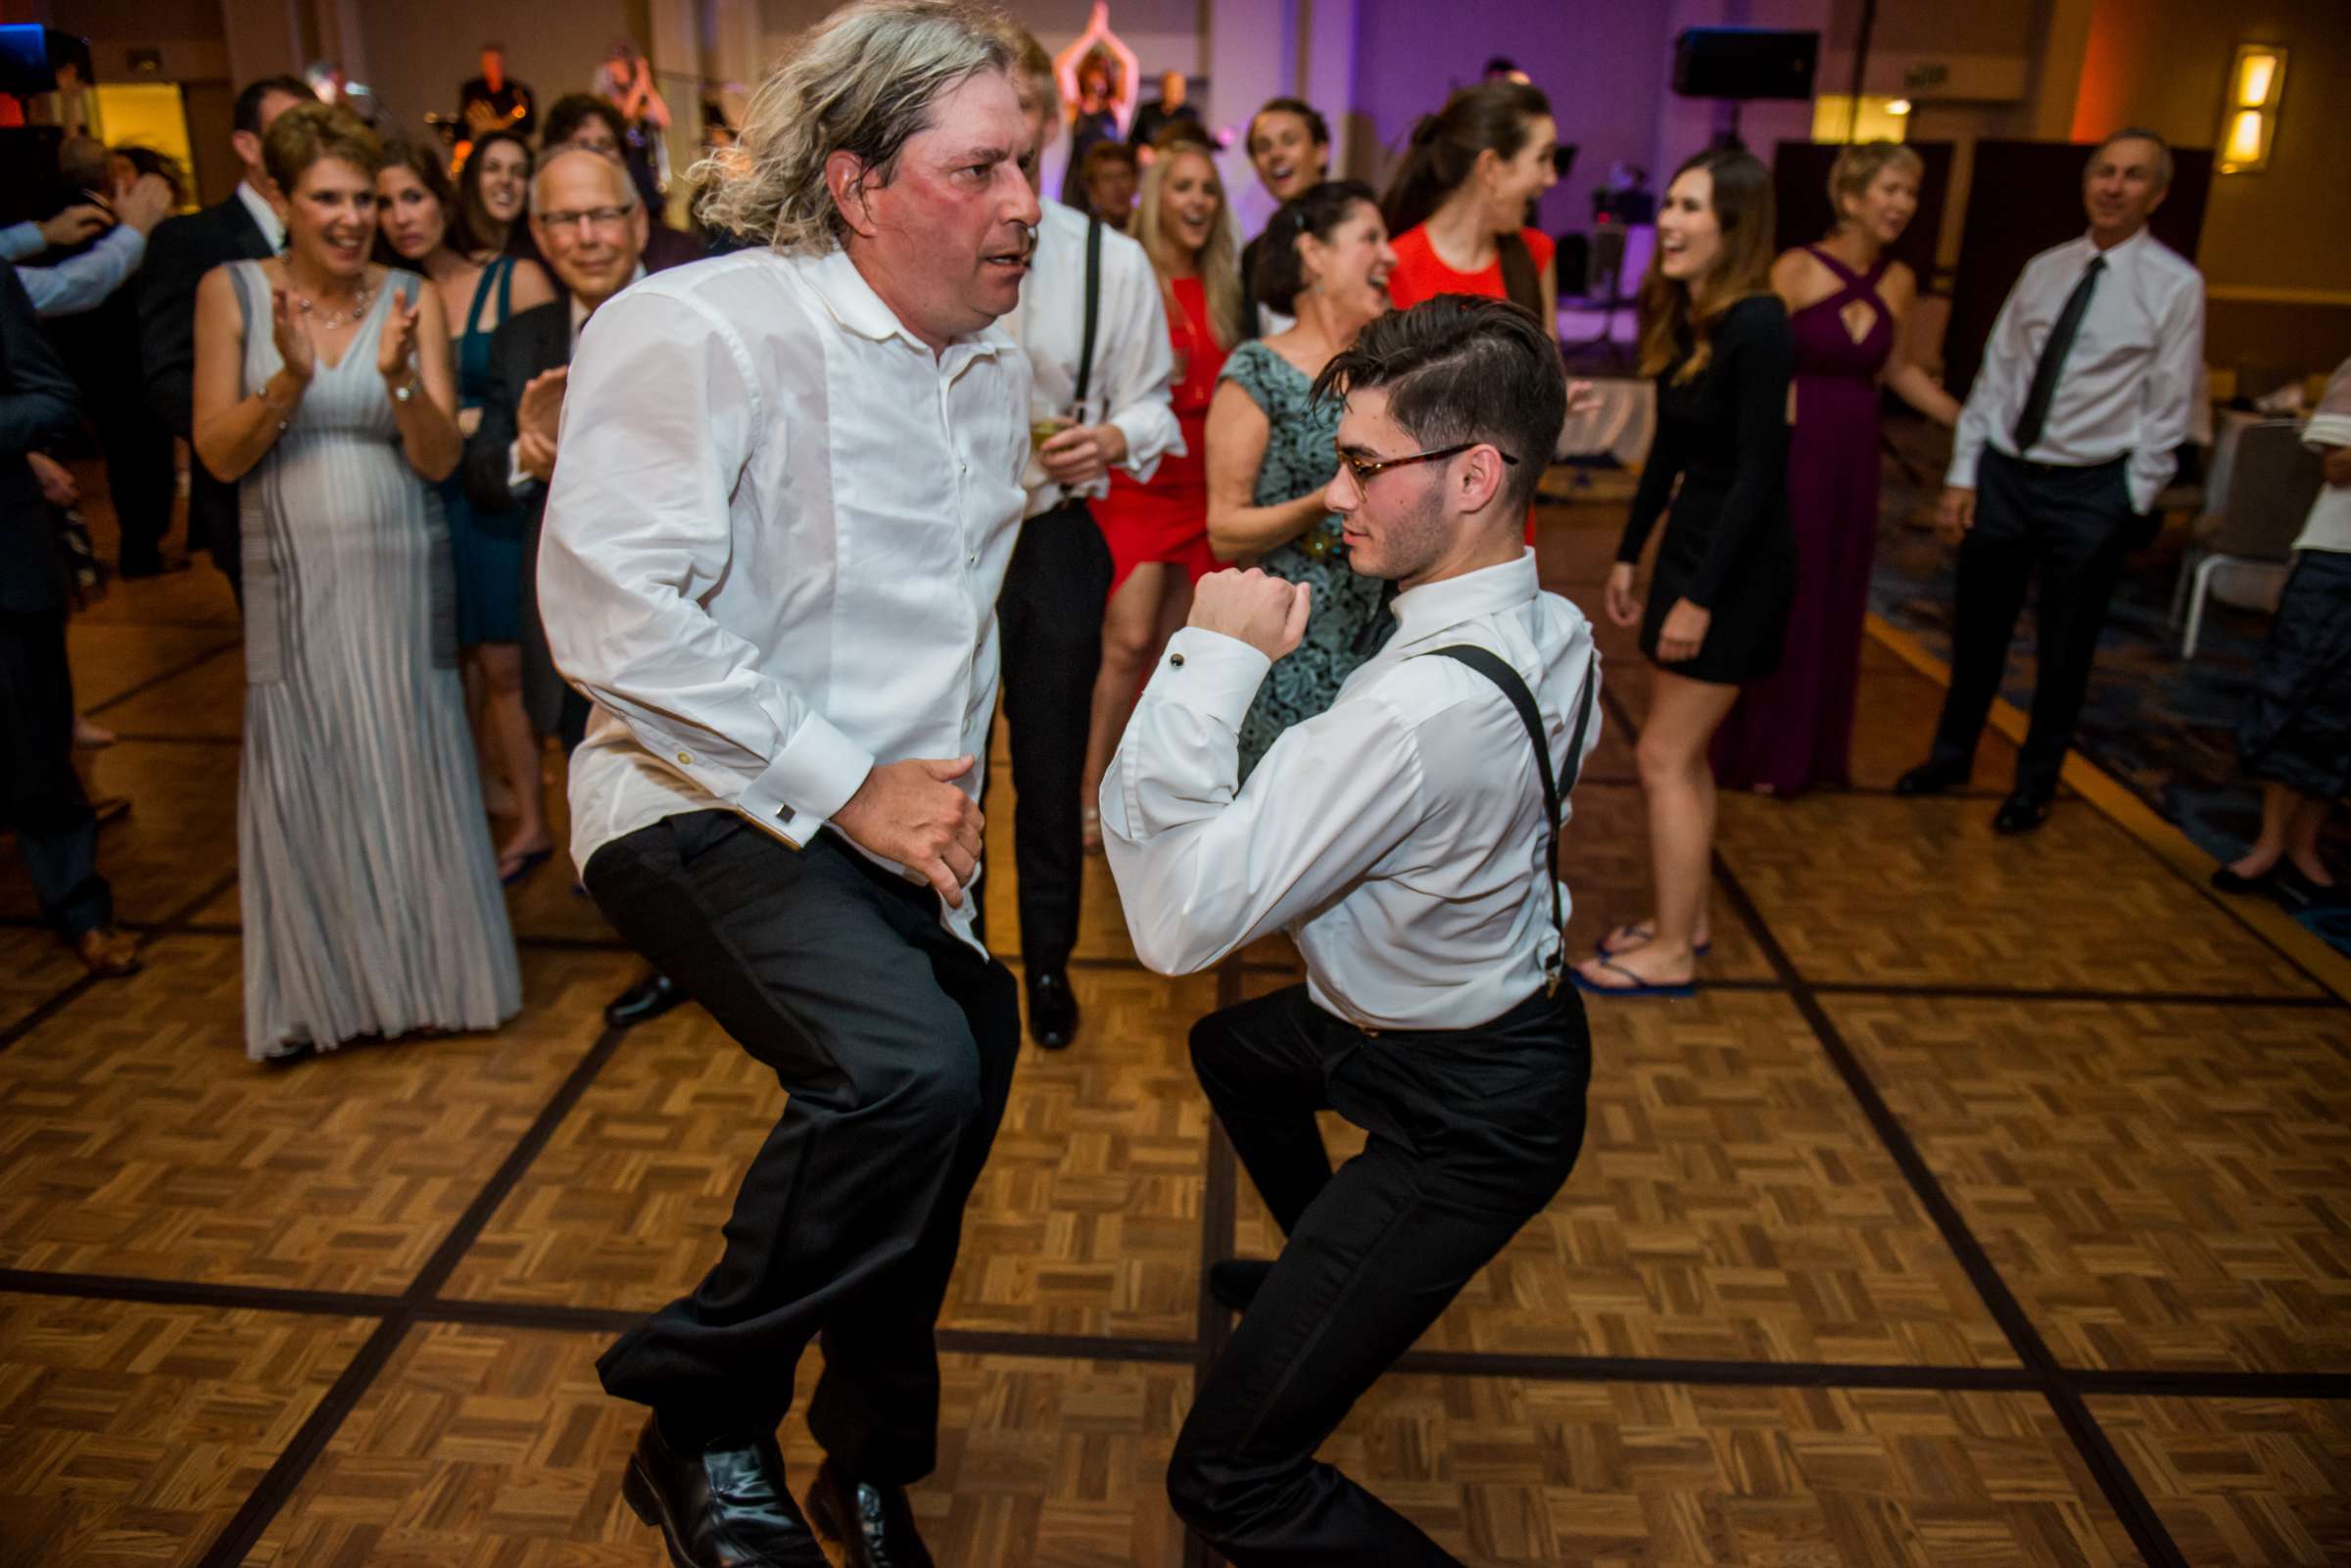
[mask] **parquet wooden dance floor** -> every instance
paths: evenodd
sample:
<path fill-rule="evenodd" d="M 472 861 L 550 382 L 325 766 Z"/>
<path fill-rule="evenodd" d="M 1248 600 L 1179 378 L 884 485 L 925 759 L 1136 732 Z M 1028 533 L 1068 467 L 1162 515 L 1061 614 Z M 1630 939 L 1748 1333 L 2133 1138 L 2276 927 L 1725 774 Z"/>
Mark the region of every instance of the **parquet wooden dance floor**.
<path fill-rule="evenodd" d="M 2340 974 L 2280 948 L 2080 793 L 2022 842 L 1988 828 L 2013 750 L 1991 736 L 1969 795 L 1913 802 L 1887 787 L 1922 751 L 1940 690 L 1904 661 L 1868 651 L 1854 791 L 1723 802 L 1707 991 L 1686 1003 L 1595 1003 L 1590 1132 L 1572 1180 L 1334 1437 L 1328 1451 L 1472 1565 L 2318 1565 L 2351 1563 L 2351 1018 Z M 400 1042 L 267 1070 L 242 1057 L 234 806 L 242 661 L 219 579 L 200 570 L 117 589 L 72 629 L 79 702 L 123 737 L 91 763 L 95 787 L 134 802 L 102 835 L 102 861 L 149 962 L 135 979 L 95 985 L 48 938 L 13 857 L 0 867 L 0 1568 L 659 1568 L 661 1549 L 616 1496 L 639 1412 L 600 1394 L 592 1358 L 619 1326 L 683 1290 L 708 1265 L 741 1170 L 782 1102 L 779 1087 L 693 1007 L 628 1032 L 606 1029 L 600 1009 L 640 968 L 554 865 L 511 892 L 529 1005 L 499 1034 Z M 1136 966 L 1106 869 L 1093 861 L 1074 979 L 1087 1022 L 1069 1053 L 1026 1052 L 943 1313 L 944 1417 L 938 1470 L 912 1497 L 940 1561 L 958 1568 L 1188 1568 L 1212 1560 L 1169 1514 L 1161 1475 L 1193 1387 L 1229 1326 L 1203 1293 L 1204 1261 L 1276 1242 L 1189 1074 L 1184 1033 L 1201 1013 L 1297 977 L 1285 943 L 1263 942 L 1217 974 L 1170 981 Z M 1627 634 L 1604 626 L 1610 704 L 1564 847 L 1578 941 L 1647 911 L 1644 817 L 1631 747 L 1649 685 Z M 1551 585 L 1593 606 L 1619 517 L 1592 506 L 1547 513 L 1541 553 Z M 991 798 L 990 934 L 1019 966 L 1007 826 L 1014 779 Z M 796 1474 L 817 1457 L 796 1416 L 782 1436 Z"/>

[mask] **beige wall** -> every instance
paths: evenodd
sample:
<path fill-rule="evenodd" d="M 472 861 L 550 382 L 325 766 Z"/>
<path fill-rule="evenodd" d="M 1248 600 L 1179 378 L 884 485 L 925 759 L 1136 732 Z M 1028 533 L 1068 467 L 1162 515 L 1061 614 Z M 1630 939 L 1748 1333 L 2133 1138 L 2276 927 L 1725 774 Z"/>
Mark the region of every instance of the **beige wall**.
<path fill-rule="evenodd" d="M 2210 147 L 2218 139 L 2226 74 L 2238 42 L 2277 43 L 2289 48 L 2288 71 L 2269 166 L 2262 171 L 2215 176 L 2199 259 L 2210 286 L 2224 295 L 2233 289 L 2331 293 L 2351 304 L 2351 176 L 2345 172 L 2338 92 L 2351 78 L 2351 4 L 2332 0 L 2096 0 L 2094 28 L 2072 127 L 2077 138 L 2122 123 L 2143 124 L 2181 145 Z"/>

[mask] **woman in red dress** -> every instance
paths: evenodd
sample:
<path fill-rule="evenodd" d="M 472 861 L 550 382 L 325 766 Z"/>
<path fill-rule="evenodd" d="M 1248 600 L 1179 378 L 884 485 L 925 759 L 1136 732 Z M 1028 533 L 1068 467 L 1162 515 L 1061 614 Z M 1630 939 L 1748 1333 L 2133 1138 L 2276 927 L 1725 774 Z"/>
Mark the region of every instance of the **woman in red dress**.
<path fill-rule="evenodd" d="M 1093 802 L 1139 690 L 1170 637 L 1187 618 L 1193 580 L 1218 566 L 1207 542 L 1205 416 L 1227 353 L 1240 334 L 1241 300 L 1234 229 L 1216 167 L 1204 148 L 1182 144 L 1157 157 L 1143 176 L 1135 231 L 1159 277 L 1174 355 L 1173 407 L 1180 429 L 1184 451 L 1164 456 L 1146 483 L 1114 469 L 1109 494 L 1094 511 L 1114 560 L 1114 577 L 1104 620 L 1101 666 L 1094 690 L 1084 783 L 1084 836 L 1089 848 L 1099 847 L 1099 827 Z"/>
<path fill-rule="evenodd" d="M 1390 296 L 1397 310 L 1448 292 L 1512 300 L 1548 323 L 1556 319 L 1557 296 L 1553 240 L 1526 223 L 1530 203 L 1556 183 L 1557 127 L 1545 95 L 1530 85 L 1506 79 L 1455 92 L 1438 115 L 1423 118 L 1414 129 L 1410 150 L 1382 204 L 1398 261 L 1390 278 Z"/>
<path fill-rule="evenodd" d="M 1437 115 L 1422 117 L 1413 130 L 1410 149 L 1381 204 L 1397 261 L 1388 280 L 1392 306 L 1400 311 L 1444 294 L 1464 294 L 1518 303 L 1556 332 L 1557 292 L 1553 240 L 1527 222 L 1533 202 L 1556 183 L 1557 126 L 1545 94 L 1525 82 L 1496 80 L 1456 91 Z M 1535 512 L 1530 502 L 1524 531 L 1528 545 L 1535 544 Z M 1571 394 L 1571 410 L 1582 410 Z"/>

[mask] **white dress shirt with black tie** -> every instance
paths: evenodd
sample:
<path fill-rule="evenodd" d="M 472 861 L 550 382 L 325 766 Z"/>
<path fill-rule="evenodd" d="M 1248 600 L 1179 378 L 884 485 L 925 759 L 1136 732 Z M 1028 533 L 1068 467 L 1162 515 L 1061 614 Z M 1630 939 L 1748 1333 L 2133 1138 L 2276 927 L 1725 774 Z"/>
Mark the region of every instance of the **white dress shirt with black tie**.
<path fill-rule="evenodd" d="M 651 275 L 595 311 L 570 370 L 539 568 L 540 599 L 556 666 L 599 706 L 570 773 L 574 858 L 583 867 L 601 844 L 674 815 L 726 807 L 797 846 L 826 824 L 881 760 L 981 757 L 959 785 L 978 800 L 997 689 L 996 600 L 1026 499 L 1028 360 L 996 325 L 934 353 L 907 332 L 843 253 L 785 257 L 762 249 Z M 941 916 L 968 942 L 976 900 Z"/>
<path fill-rule="evenodd" d="M 1499 1017 L 1540 990 L 1556 942 L 1546 860 L 1551 836 L 1534 753 L 1519 714 L 1490 679 L 1431 650 L 1460 642 L 1491 649 L 1519 673 L 1541 707 L 1557 772 L 1568 776 L 1567 740 L 1585 683 L 1600 678 L 1590 624 L 1570 601 L 1540 590 L 1532 549 L 1516 560 L 1413 589 L 1392 601 L 1399 629 L 1379 653 L 1353 672 L 1329 710 L 1285 732 L 1239 789 L 1237 729 L 1271 664 L 1246 642 L 1194 628 L 1178 631 L 1142 695 L 1099 796 L 1105 844 L 1139 958 L 1158 973 L 1197 972 L 1271 930 L 1288 930 L 1307 962 L 1309 994 L 1317 1005 L 1363 1029 L 1467 1029 Z M 1586 753 L 1600 735 L 1596 716 L 1586 733 Z"/>
<path fill-rule="evenodd" d="M 2143 230 L 2102 253 L 2087 235 L 2041 253 L 2029 262 L 2001 308 L 1957 426 L 1946 484 L 1973 489 L 1985 446 L 2014 457 L 2061 466 L 2090 466 L 2125 456 L 2132 506 L 2144 515 L 2176 471 L 2176 450 L 2189 435 L 2203 344 L 2203 282 L 2195 267 Z M 2017 451 L 2013 433 L 2027 403 L 2039 356 L 2086 268 L 2100 257 L 2105 263 L 2059 374 L 2040 433 L 2029 451 Z"/>

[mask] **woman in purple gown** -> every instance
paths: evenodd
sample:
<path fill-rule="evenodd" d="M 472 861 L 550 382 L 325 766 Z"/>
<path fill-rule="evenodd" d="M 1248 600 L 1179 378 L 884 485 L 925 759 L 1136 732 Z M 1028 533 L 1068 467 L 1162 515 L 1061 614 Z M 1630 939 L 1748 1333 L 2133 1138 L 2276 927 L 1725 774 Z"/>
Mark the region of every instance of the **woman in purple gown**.
<path fill-rule="evenodd" d="M 1849 741 L 1854 719 L 1860 642 L 1875 545 L 1879 496 L 1879 388 L 1882 381 L 1921 413 L 1953 426 L 1961 405 L 1899 352 L 1902 325 L 1917 292 L 1911 268 L 1885 255 L 1916 212 L 1921 162 L 1900 144 L 1879 141 L 1847 148 L 1833 166 L 1829 189 L 1841 222 L 1823 243 L 1786 252 L 1773 268 L 1772 285 L 1789 309 L 1796 352 L 1795 407 L 1788 468 L 1790 504 L 1798 550 L 1794 597 L 1781 663 L 1773 675 L 1748 686 L 1714 738 L 1711 755 L 1718 784 L 1789 797 L 1818 784 L 1849 784 Z"/>

